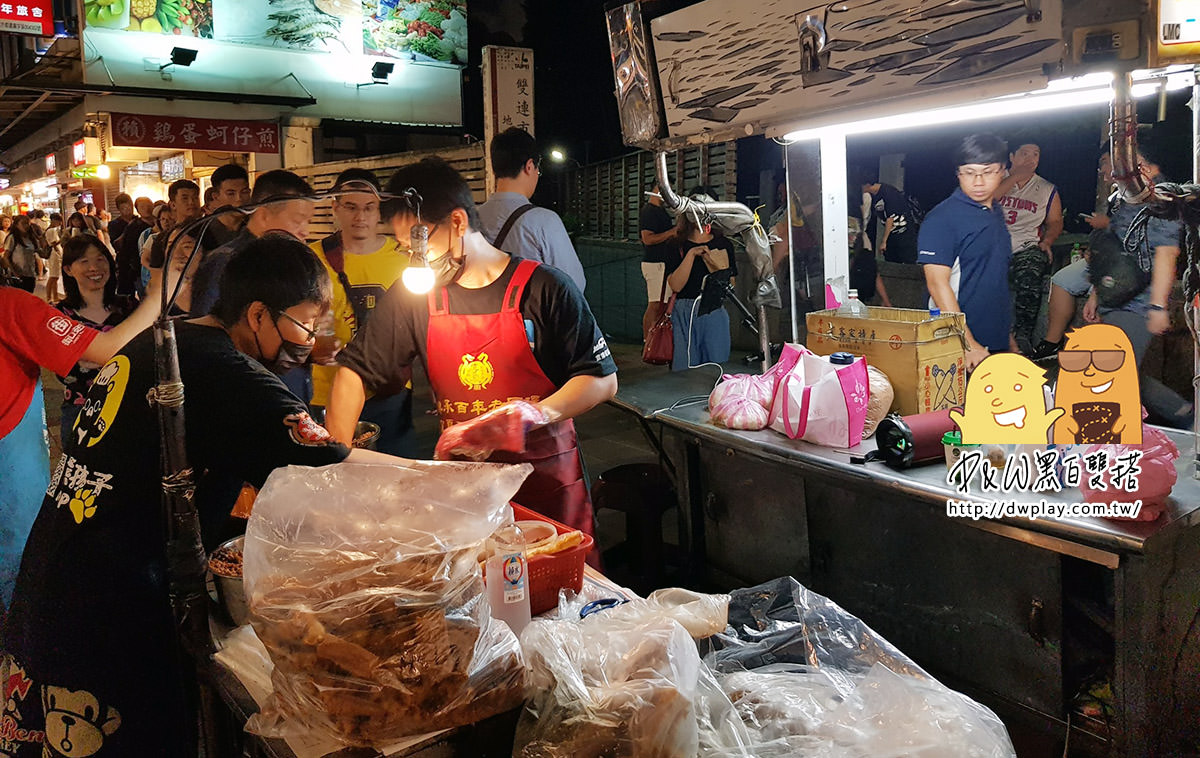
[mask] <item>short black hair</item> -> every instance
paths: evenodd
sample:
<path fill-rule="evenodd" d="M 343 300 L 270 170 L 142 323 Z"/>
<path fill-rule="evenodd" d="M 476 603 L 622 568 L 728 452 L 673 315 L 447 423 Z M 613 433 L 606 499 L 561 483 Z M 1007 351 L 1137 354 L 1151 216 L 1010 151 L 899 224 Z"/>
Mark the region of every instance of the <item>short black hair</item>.
<path fill-rule="evenodd" d="M 180 179 L 170 184 L 168 188 L 168 197 L 170 201 L 174 201 L 179 191 L 187 189 L 194 190 L 199 194 L 199 186 L 193 181 L 185 179 Z"/>
<path fill-rule="evenodd" d="M 63 215 L 57 212 L 52 212 L 49 217 L 52 222 L 57 220 L 58 221 L 63 221 Z"/>
<path fill-rule="evenodd" d="M 1007 164 L 1009 155 L 1007 142 L 995 135 L 988 133 L 980 133 L 966 136 L 956 148 L 953 155 L 956 167 L 972 164 L 986 165 L 995 163 L 1003 165 Z"/>
<path fill-rule="evenodd" d="M 221 184 L 226 181 L 233 180 L 243 180 L 249 182 L 249 174 L 245 168 L 236 164 L 226 164 L 217 168 L 213 173 L 210 178 L 212 186 L 219 189 Z"/>
<path fill-rule="evenodd" d="M 539 150 L 534 137 L 524 130 L 514 127 L 510 128 L 494 136 L 490 145 L 490 160 L 493 171 L 498 178 L 515 178 L 520 174 L 529 160 L 533 160 L 536 164 L 540 162 Z"/>
<path fill-rule="evenodd" d="M 334 182 L 335 187 L 351 181 L 367 182 L 377 190 L 381 190 L 381 184 L 377 176 L 372 171 L 362 168 L 353 167 L 344 170 L 338 174 Z"/>
<path fill-rule="evenodd" d="M 76 309 L 86 307 L 77 280 L 65 270 L 86 254 L 93 247 L 106 259 L 109 265 L 109 277 L 105 285 L 103 296 L 103 305 L 111 307 L 116 301 L 117 273 L 115 260 L 105 244 L 97 237 L 89 232 L 64 239 L 62 258 L 62 284 L 66 294 L 63 303 L 66 307 Z"/>
<path fill-rule="evenodd" d="M 420 209 L 421 217 L 424 222 L 432 224 L 444 222 L 455 209 L 461 208 L 467 213 L 469 226 L 474 230 L 481 230 L 479 218 L 470 186 L 461 174 L 442 158 L 433 156 L 397 169 L 387 183 L 386 193 L 401 196 L 410 188 L 415 190 L 422 198 Z M 411 206 L 403 197 L 385 201 L 382 211 L 383 218 L 388 221 L 398 214 L 411 211 Z"/>
<path fill-rule="evenodd" d="M 301 197 L 313 195 L 313 191 L 308 182 L 293 172 L 281 169 L 276 169 L 265 173 L 258 177 L 254 183 L 250 202 L 260 202 L 270 197 L 285 196 L 296 196 Z"/>
<path fill-rule="evenodd" d="M 127 203 L 131 205 L 133 204 L 133 198 L 129 194 L 125 193 L 120 193 L 115 197 L 114 202 L 114 206 L 118 207 L 123 204 Z"/>
<path fill-rule="evenodd" d="M 219 296 L 211 312 L 224 326 L 233 326 L 242 318 L 252 303 L 261 302 L 276 314 L 298 304 L 312 302 L 327 308 L 332 298 L 332 285 L 324 266 L 311 248 L 288 234 L 269 233 L 252 241 L 230 259 L 221 278 Z"/>
<path fill-rule="evenodd" d="M 204 191 L 203 200 L 204 204 L 207 205 L 215 199 L 218 194 L 218 190 L 216 186 L 211 185 Z"/>

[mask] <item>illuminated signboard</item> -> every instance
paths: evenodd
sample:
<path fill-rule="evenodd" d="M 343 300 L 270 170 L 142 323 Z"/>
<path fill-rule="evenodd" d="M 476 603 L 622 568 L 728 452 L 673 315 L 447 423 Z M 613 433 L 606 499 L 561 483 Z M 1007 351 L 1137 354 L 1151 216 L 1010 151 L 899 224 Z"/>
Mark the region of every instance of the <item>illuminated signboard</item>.
<path fill-rule="evenodd" d="M 56 157 L 54 153 L 46 155 L 45 159 L 46 175 L 53 175 L 57 173 L 57 168 Z"/>
<path fill-rule="evenodd" d="M 4 0 L 0 5 L 0 32 L 7 32 L 48 37 L 54 36 L 52 0 Z"/>
<path fill-rule="evenodd" d="M 244 152 L 278 153 L 280 148 L 279 124 L 272 121 L 239 121 L 118 113 L 112 113 L 113 145 L 120 146 Z"/>
<path fill-rule="evenodd" d="M 139 1 L 113 3 L 105 0 L 83 0 L 87 26 L 146 33 L 178 35 L 183 40 L 192 37 L 275 48 L 389 57 L 419 61 L 435 61 L 465 65 L 468 61 L 466 0 L 219 0 L 192 0 L 190 4 Z"/>
<path fill-rule="evenodd" d="M 80 140 L 72 144 L 72 166 L 79 166 L 85 164 L 87 161 L 86 141 Z"/>

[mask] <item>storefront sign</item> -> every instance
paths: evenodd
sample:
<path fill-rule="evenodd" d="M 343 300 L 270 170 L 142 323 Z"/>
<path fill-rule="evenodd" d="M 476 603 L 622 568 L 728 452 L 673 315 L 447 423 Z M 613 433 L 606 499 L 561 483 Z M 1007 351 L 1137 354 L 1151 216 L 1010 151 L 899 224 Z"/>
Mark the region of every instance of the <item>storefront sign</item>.
<path fill-rule="evenodd" d="M 48 37 L 54 36 L 52 0 L 0 0 L 0 32 L 7 32 Z"/>
<path fill-rule="evenodd" d="M 56 155 L 53 153 L 46 155 L 45 159 L 46 175 L 55 175 L 57 171 Z"/>
<path fill-rule="evenodd" d="M 79 166 L 85 164 L 87 161 L 87 155 L 86 144 L 84 140 L 79 140 L 72 145 L 72 166 Z"/>
<path fill-rule="evenodd" d="M 513 126 L 534 135 L 534 106 L 533 51 L 525 48 L 486 46 L 484 50 L 482 71 L 484 86 L 485 118 L 485 145 L 489 145 L 494 135 Z M 484 162 L 487 168 L 487 186 L 489 194 L 494 188 L 494 179 L 490 159 Z"/>
<path fill-rule="evenodd" d="M 186 169 L 185 160 L 183 155 L 177 155 L 162 160 L 160 166 L 161 178 L 164 183 L 170 183 L 185 178 L 185 173 Z"/>
<path fill-rule="evenodd" d="M 233 121 L 167 116 L 148 116 L 120 113 L 111 113 L 113 144 L 117 146 L 188 149 L 212 151 L 278 153 L 280 149 L 279 128 L 278 123 L 265 121 Z"/>

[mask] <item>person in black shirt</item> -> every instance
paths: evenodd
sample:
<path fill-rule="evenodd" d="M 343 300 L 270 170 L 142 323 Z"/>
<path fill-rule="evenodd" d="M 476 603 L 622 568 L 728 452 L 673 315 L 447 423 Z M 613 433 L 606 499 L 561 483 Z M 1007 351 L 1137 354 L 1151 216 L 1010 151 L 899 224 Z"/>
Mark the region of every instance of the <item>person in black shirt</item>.
<path fill-rule="evenodd" d="M 17 681 L 21 692 L 9 698 L 4 716 L 16 726 L 0 736 L 4 755 L 41 757 L 45 740 L 48 755 L 184 756 L 187 735 L 192 729 L 168 596 L 157 409 L 145 400 L 156 381 L 153 333 L 147 330 L 99 370 L 71 438 L 64 440 L 64 451 L 27 543 L 0 652 L 0 674 L 5 682 Z M 177 324 L 179 368 L 186 388 L 186 442 L 189 461 L 197 475 L 196 499 L 205 545 L 210 549 L 225 537 L 230 511 L 243 481 L 259 487 L 274 469 L 288 465 L 322 466 L 346 460 L 384 462 L 398 459 L 337 444 L 273 373 L 301 359 L 313 340 L 312 325 L 331 299 L 330 281 L 319 261 L 303 243 L 280 236 L 266 236 L 229 264 L 214 315 Z"/>
<path fill-rule="evenodd" d="M 674 242 L 676 238 L 675 223 L 664 207 L 657 181 L 648 195 L 646 204 L 641 208 L 639 221 L 640 237 L 644 249 L 641 270 L 647 285 L 648 304 L 642 320 L 643 340 L 647 337 L 650 328 L 660 317 L 670 293 L 664 289 L 665 265 L 669 255 L 674 254 Z"/>
<path fill-rule="evenodd" d="M 917 259 L 917 224 L 912 217 L 907 198 L 901 190 L 880 181 L 875 173 L 869 173 L 864 178 L 861 185 L 863 192 L 871 194 L 871 207 L 866 230 L 877 252 L 882 254 L 886 261 L 899 263 L 915 263 Z M 880 219 L 885 223 L 882 233 L 876 232 Z"/>
<path fill-rule="evenodd" d="M 429 226 L 427 260 L 438 281 L 427 295 L 413 295 L 399 282 L 388 291 L 368 322 L 336 357 L 340 365 L 326 411 L 326 424 L 337 440 L 351 439 L 368 390 L 398 384 L 417 357 L 422 358 L 436 398 L 443 431 L 497 409 L 531 410 L 544 418 L 524 439 L 523 453 L 497 451 L 488 460 L 503 462 L 530 462 L 535 468 L 513 500 L 590 535 L 593 531 L 592 508 L 583 475 L 572 419 L 611 398 L 617 389 L 616 365 L 582 294 L 565 274 L 539 261 L 515 258 L 489 244 L 480 231 L 469 184 L 441 158 L 430 158 L 398 170 L 388 183 L 387 192 L 399 198 L 411 189 L 421 196 L 419 210 L 402 200 L 389 202 L 382 211 L 399 240 L 409 241 L 413 227 L 422 221 Z"/>
<path fill-rule="evenodd" d="M 674 344 L 673 371 L 681 371 L 705 363 L 720 363 L 728 360 L 731 348 L 730 320 L 723 304 L 725 284 L 732 285 L 737 272 L 733 246 L 727 238 L 714 236 L 709 225 L 703 223 L 690 212 L 679 216 L 677 231 L 681 244 L 666 261 L 667 285 L 676 296 L 672 317 Z M 702 202 L 712 202 L 709 196 L 697 195 L 691 199 Z"/>

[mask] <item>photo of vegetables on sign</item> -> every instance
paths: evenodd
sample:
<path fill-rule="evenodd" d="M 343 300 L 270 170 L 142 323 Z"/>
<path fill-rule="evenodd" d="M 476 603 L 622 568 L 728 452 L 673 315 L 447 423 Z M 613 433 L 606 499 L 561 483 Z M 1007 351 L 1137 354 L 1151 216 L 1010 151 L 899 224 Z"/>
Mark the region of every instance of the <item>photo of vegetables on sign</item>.
<path fill-rule="evenodd" d="M 404 0 L 83 0 L 87 26 L 126 31 L 210 38 L 220 41 L 284 49 L 383 56 L 426 62 L 467 64 L 467 4 L 465 0 L 423 0 L 415 3 Z"/>
<path fill-rule="evenodd" d="M 368 54 L 467 64 L 467 10 L 465 0 L 431 0 L 419 2 L 406 2 L 402 0 L 363 0 L 364 29 L 363 34 L 364 52 Z"/>

